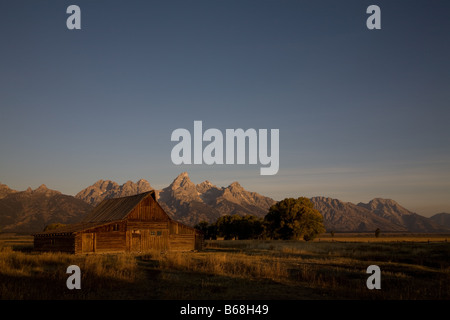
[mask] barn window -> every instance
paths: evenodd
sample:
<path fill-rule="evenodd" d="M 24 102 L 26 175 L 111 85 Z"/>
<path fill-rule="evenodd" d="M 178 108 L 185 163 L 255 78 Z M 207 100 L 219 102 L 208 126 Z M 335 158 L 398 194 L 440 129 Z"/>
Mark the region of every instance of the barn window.
<path fill-rule="evenodd" d="M 113 229 L 113 231 L 119 231 L 119 224 L 114 224 Z"/>
<path fill-rule="evenodd" d="M 151 235 L 155 235 L 155 231 L 151 231 L 150 233 Z"/>
<path fill-rule="evenodd" d="M 162 231 L 157 231 L 157 236 L 161 236 L 162 235 Z"/>

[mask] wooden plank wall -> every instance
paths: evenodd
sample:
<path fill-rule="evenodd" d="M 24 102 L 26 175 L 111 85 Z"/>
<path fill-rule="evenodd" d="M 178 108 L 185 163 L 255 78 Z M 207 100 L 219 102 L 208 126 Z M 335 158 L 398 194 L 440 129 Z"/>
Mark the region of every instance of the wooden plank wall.
<path fill-rule="evenodd" d="M 163 229 L 158 230 L 156 229 L 144 229 L 140 230 L 133 230 L 127 231 L 126 250 L 133 252 L 141 252 L 154 250 L 161 251 L 165 251 L 169 250 L 169 235 L 167 229 L 163 230 Z"/>
<path fill-rule="evenodd" d="M 167 229 L 165 230 L 144 230 L 142 236 L 142 248 L 145 252 L 145 250 L 150 250 L 167 251 L 168 249 L 168 237 L 169 233 Z"/>
<path fill-rule="evenodd" d="M 164 211 L 157 203 L 152 197 L 148 196 L 136 206 L 128 216 L 128 220 L 149 221 L 168 221 L 169 219 L 168 215 Z"/>
<path fill-rule="evenodd" d="M 131 220 L 127 221 L 127 231 L 132 230 L 138 230 L 147 229 L 160 230 L 164 229 L 167 230 L 168 228 L 168 223 L 163 221 L 164 222 L 140 221 L 129 221 Z"/>
<path fill-rule="evenodd" d="M 169 223 L 169 226 L 170 234 L 192 234 L 196 233 L 196 230 L 190 227 L 184 225 L 176 221 L 171 220 Z"/>
<path fill-rule="evenodd" d="M 100 232 L 95 234 L 95 252 L 100 253 L 105 252 L 126 251 L 126 233 L 121 231 L 112 231 L 110 232 Z"/>
<path fill-rule="evenodd" d="M 172 251 L 185 251 L 194 250 L 195 244 L 195 235 L 191 234 L 172 234 L 170 235 L 169 236 L 169 250 Z"/>
<path fill-rule="evenodd" d="M 190 227 L 184 225 L 176 221 L 171 220 L 169 224 L 170 235 L 169 238 L 169 249 L 174 251 L 195 250 L 201 250 L 203 242 L 203 237 L 200 232 Z"/>
<path fill-rule="evenodd" d="M 77 236 L 75 243 L 75 253 L 89 253 L 93 252 L 97 253 L 116 252 L 122 252 L 126 250 L 126 223 L 120 220 L 119 222 L 115 222 L 105 225 L 85 230 Z M 86 234 L 92 234 L 94 243 L 93 247 L 93 251 L 86 247 L 91 247 L 90 241 L 86 238 L 90 238 Z"/>
<path fill-rule="evenodd" d="M 195 238 L 194 250 L 202 250 L 203 248 L 203 241 L 204 239 L 202 234 L 197 234 L 196 233 Z"/>
<path fill-rule="evenodd" d="M 75 241 L 75 237 L 72 235 L 57 235 L 55 236 L 44 236 L 34 237 L 34 250 L 39 251 L 65 252 L 71 253 L 75 253 L 75 247 L 74 245 Z"/>
<path fill-rule="evenodd" d="M 74 251 L 77 254 L 82 253 L 82 238 L 81 233 L 77 233 L 75 236 Z"/>

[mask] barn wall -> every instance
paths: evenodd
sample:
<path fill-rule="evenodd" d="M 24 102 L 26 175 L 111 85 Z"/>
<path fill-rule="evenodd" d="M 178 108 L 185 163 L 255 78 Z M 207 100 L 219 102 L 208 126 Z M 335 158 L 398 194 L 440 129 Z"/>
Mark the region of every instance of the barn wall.
<path fill-rule="evenodd" d="M 126 251 L 126 232 L 119 232 L 113 231 L 111 232 L 100 232 L 95 234 L 95 252 L 100 253 L 104 252 L 121 251 Z"/>
<path fill-rule="evenodd" d="M 35 249 L 39 251 L 60 251 L 76 253 L 95 253 L 118 252 L 142 252 L 152 250 L 166 251 L 171 250 L 178 251 L 201 250 L 203 242 L 203 237 L 197 230 L 172 220 L 168 216 L 153 197 L 147 196 L 127 215 L 125 220 L 111 222 L 104 225 L 74 232 L 72 236 L 53 235 L 35 236 Z"/>
<path fill-rule="evenodd" d="M 169 226 L 170 235 L 169 236 L 169 250 L 174 251 L 199 250 L 202 250 L 203 237 L 198 231 L 193 228 L 184 225 L 175 221 L 170 221 Z"/>
<path fill-rule="evenodd" d="M 134 252 L 142 252 L 155 250 L 158 251 L 167 251 L 169 248 L 169 233 L 167 229 L 136 229 L 127 231 L 127 251 Z"/>
<path fill-rule="evenodd" d="M 169 222 L 169 229 L 171 234 L 193 234 L 197 232 L 194 228 L 190 227 L 189 227 L 178 222 L 173 220 Z"/>
<path fill-rule="evenodd" d="M 202 234 L 196 233 L 195 238 L 194 250 L 202 250 L 203 248 L 203 241 L 204 239 Z"/>
<path fill-rule="evenodd" d="M 170 235 L 169 238 L 169 250 L 172 251 L 187 251 L 194 250 L 195 246 L 195 235 L 191 234 L 184 234 L 180 235 Z"/>
<path fill-rule="evenodd" d="M 126 223 L 122 221 L 118 221 L 105 225 L 94 228 L 87 229 L 77 233 L 74 240 L 75 253 L 95 253 L 118 252 L 122 252 L 126 250 Z"/>
<path fill-rule="evenodd" d="M 158 222 L 160 221 L 129 221 L 131 220 L 127 221 L 127 230 L 131 230 L 150 229 L 156 230 L 159 229 L 163 229 L 167 230 L 168 228 L 168 222 L 164 221 Z"/>
<path fill-rule="evenodd" d="M 202 235 L 194 229 L 172 220 L 168 220 L 167 222 L 159 221 L 127 221 L 127 251 L 135 252 L 139 252 L 151 250 L 169 251 L 178 251 L 201 250 L 203 241 Z"/>
<path fill-rule="evenodd" d="M 154 199 L 150 196 L 148 196 L 139 203 L 127 216 L 127 220 L 131 221 L 135 220 L 140 221 L 168 221 L 169 219 L 168 215 L 164 211 Z"/>
<path fill-rule="evenodd" d="M 75 252 L 73 252 L 77 254 L 82 253 L 82 247 L 81 234 L 77 234 L 76 233 L 74 242 Z"/>
<path fill-rule="evenodd" d="M 34 236 L 34 250 L 39 251 L 65 252 L 70 253 L 75 253 L 75 237 L 72 235 L 49 235 L 45 236 Z"/>

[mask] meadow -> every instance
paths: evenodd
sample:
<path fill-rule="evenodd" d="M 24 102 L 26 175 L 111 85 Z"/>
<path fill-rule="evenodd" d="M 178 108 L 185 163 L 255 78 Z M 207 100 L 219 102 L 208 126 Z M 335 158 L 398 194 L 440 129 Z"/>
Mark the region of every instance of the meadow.
<path fill-rule="evenodd" d="M 204 250 L 197 252 L 146 252 L 135 254 L 108 254 L 74 255 L 62 253 L 37 253 L 32 251 L 32 236 L 0 235 L 0 299 L 26 300 L 31 299 L 47 300 L 84 299 L 161 299 L 165 300 L 194 299 L 239 300 L 244 299 L 307 300 L 334 299 L 373 299 L 396 300 L 450 299 L 450 250 L 449 235 L 386 234 L 377 238 L 369 234 L 324 234 L 314 241 L 248 240 L 222 240 L 206 241 Z M 81 290 L 70 290 L 66 287 L 67 267 L 74 264 L 81 268 Z M 368 265 L 378 265 L 381 270 L 381 290 L 369 290 L 366 285 Z"/>

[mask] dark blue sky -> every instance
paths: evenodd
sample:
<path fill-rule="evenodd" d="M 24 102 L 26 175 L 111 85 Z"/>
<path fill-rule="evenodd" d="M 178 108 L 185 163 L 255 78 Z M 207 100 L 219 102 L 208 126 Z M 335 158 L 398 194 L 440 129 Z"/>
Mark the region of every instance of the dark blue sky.
<path fill-rule="evenodd" d="M 167 186 L 180 172 L 187 171 L 196 184 L 207 179 L 221 187 L 237 180 L 246 188 L 275 198 L 323 195 L 354 202 L 367 201 L 375 197 L 393 198 L 409 209 L 426 215 L 450 209 L 450 8 L 449 1 L 287 1 L 240 0 L 176 1 L 5 1 L 0 2 L 0 182 L 19 190 L 43 184 L 71 195 L 99 179 L 111 179 L 120 183 L 145 178 L 156 188 Z M 276 176 L 259 176 L 259 165 L 173 165 L 170 158 L 172 131 L 178 128 L 193 130 L 193 120 L 202 120 L 204 129 L 275 128 L 280 130 L 280 170 Z M 72 3 L 81 7 L 82 30 L 69 31 L 66 27 L 66 8 Z M 366 8 L 372 4 L 380 5 L 382 30 L 366 29 Z"/>

